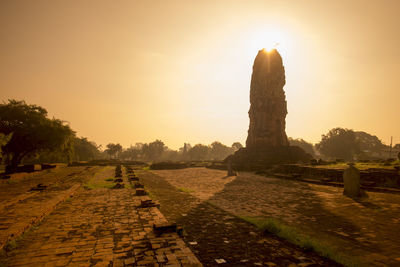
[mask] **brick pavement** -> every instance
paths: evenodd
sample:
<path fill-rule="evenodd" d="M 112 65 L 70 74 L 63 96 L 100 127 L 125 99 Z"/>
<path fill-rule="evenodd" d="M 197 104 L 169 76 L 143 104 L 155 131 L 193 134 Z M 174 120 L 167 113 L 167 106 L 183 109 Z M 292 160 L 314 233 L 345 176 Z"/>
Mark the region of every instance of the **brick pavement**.
<path fill-rule="evenodd" d="M 48 170 L 41 172 L 18 174 L 12 175 L 11 180 L 2 181 L 0 188 L 0 250 L 5 246 L 7 242 L 16 238 L 32 225 L 38 222 L 49 213 L 61 202 L 75 193 L 85 179 L 96 171 L 97 168 L 75 167 L 73 168 L 60 168 Z M 48 186 L 44 191 L 30 191 L 31 188 L 37 186 L 39 183 Z"/>
<path fill-rule="evenodd" d="M 234 179 L 227 179 L 226 171 L 192 168 L 194 169 L 151 171 L 163 178 L 177 188 L 184 187 L 191 190 L 190 194 L 199 198 L 210 202 L 222 209 L 236 215 L 260 218 L 273 218 L 295 228 L 304 233 L 319 240 L 322 244 L 335 250 L 345 258 L 354 259 L 362 264 L 380 266 L 400 266 L 400 195 L 368 192 L 370 198 L 358 202 L 344 196 L 341 188 L 311 184 L 269 177 L 258 176 L 251 173 L 242 173 Z"/>
<path fill-rule="evenodd" d="M 16 248 L 1 257 L 0 263 L 6 266 L 144 266 L 202 266 L 197 259 L 176 233 L 165 233 L 160 236 L 154 235 L 152 227 L 153 223 L 158 223 L 166 220 L 157 208 L 138 208 L 141 199 L 147 198 L 136 196 L 124 177 L 125 188 L 119 189 L 96 188 L 89 190 L 81 188 L 75 196 L 62 203 L 36 227 L 26 233 L 16 244 Z M 114 176 L 114 167 L 106 167 L 96 172 L 90 183 L 92 185 L 103 184 L 106 179 Z"/>
<path fill-rule="evenodd" d="M 169 219 L 177 222 L 184 227 L 184 239 L 186 243 L 205 266 L 338 266 L 340 265 L 313 252 L 307 251 L 273 235 L 268 235 L 253 225 L 197 197 L 198 196 L 205 197 L 210 196 L 211 188 L 223 190 L 221 179 L 206 186 L 197 180 L 192 182 L 207 192 L 201 194 L 200 190 L 189 193 L 183 190 L 184 186 L 190 186 L 187 180 L 182 181 L 181 187 L 174 187 L 164 179 L 153 172 L 144 171 L 139 174 L 146 187 L 151 193 L 152 197 L 161 202 L 161 212 Z M 198 176 L 208 172 L 197 168 L 180 173 L 172 171 L 176 177 L 185 178 L 179 174 L 194 173 L 200 180 L 205 177 Z M 209 176 L 215 179 L 218 174 L 214 173 Z M 226 263 L 216 263 L 222 260 Z"/>

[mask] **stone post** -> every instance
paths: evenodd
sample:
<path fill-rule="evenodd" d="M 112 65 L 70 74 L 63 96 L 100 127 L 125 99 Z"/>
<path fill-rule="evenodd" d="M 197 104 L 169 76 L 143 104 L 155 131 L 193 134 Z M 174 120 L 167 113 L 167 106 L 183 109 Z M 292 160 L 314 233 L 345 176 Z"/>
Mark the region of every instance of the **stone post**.
<path fill-rule="evenodd" d="M 360 188 L 360 172 L 355 166 L 354 168 L 354 163 L 350 163 L 349 166 L 343 173 L 344 189 L 343 194 L 351 198 L 357 198 L 361 197 L 366 196 L 365 192 L 361 189 Z"/>

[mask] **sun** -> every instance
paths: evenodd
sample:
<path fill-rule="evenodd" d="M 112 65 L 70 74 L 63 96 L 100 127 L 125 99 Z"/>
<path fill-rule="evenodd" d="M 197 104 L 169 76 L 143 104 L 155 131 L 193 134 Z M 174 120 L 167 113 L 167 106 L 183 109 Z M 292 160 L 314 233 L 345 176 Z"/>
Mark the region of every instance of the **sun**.
<path fill-rule="evenodd" d="M 286 54 L 292 44 L 292 39 L 291 41 L 290 35 L 285 29 L 285 28 L 278 25 L 269 25 L 255 29 L 248 34 L 249 41 L 248 46 L 249 51 L 254 54 L 257 51 L 263 49 L 267 52 L 269 52 L 274 49 L 276 49 L 282 54 Z"/>

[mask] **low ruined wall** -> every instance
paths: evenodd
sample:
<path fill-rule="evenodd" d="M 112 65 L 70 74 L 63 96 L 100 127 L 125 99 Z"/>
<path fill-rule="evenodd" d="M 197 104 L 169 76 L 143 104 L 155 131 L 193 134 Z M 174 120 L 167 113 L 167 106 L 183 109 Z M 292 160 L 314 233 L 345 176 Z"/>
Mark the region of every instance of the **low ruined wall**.
<path fill-rule="evenodd" d="M 339 169 L 333 169 L 313 167 L 299 165 L 293 164 L 289 164 L 285 165 L 281 165 L 275 169 L 275 172 L 283 173 L 287 174 L 298 175 L 304 178 L 317 178 L 315 179 L 327 178 L 331 179 L 336 182 L 343 182 L 343 170 Z M 374 186 L 400 188 L 400 175 L 397 170 L 381 169 L 370 169 L 366 170 L 361 170 L 360 175 L 361 183 L 369 184 Z"/>

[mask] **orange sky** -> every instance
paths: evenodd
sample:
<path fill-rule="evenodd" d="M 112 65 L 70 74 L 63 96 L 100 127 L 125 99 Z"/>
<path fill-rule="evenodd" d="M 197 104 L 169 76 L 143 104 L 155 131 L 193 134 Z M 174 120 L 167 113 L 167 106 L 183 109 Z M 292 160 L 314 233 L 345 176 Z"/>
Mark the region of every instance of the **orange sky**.
<path fill-rule="evenodd" d="M 400 143 L 400 72 L 400 1 L 369 0 L 355 1 L 186 1 L 28 1 L 2 0 L 0 4 L 0 101 L 15 98 L 45 107 L 51 116 L 69 121 L 71 126 L 79 135 L 104 145 L 110 142 L 119 142 L 125 147 L 138 142 L 150 142 L 159 138 L 170 147 L 175 149 L 182 146 L 183 142 L 208 144 L 217 140 L 229 145 L 236 141 L 245 142 L 248 128 L 249 90 L 252 64 L 259 48 L 277 43 L 286 67 L 286 92 L 288 104 L 287 131 L 288 136 L 305 139 L 314 143 L 319 141 L 322 134 L 335 127 L 343 127 L 370 132 L 389 144 L 391 134 L 395 143 Z"/>

